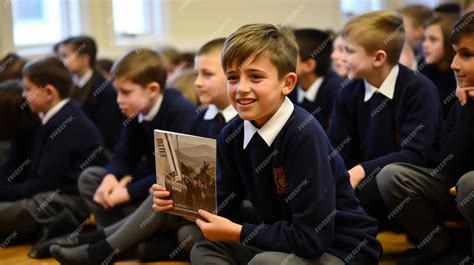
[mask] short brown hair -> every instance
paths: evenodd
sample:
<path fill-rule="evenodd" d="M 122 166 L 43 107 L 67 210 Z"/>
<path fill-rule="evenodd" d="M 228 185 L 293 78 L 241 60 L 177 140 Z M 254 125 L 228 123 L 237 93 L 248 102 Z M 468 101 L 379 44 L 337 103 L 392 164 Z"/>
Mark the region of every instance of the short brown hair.
<path fill-rule="evenodd" d="M 443 48 L 444 54 L 441 65 L 445 67 L 449 68 L 450 65 L 454 57 L 454 51 L 452 47 L 450 37 L 454 26 L 457 20 L 457 16 L 451 16 L 445 15 L 447 16 L 440 16 L 436 17 L 431 20 L 426 24 L 425 28 L 435 25 L 439 25 L 442 33 L 443 39 Z"/>
<path fill-rule="evenodd" d="M 206 43 L 198 50 L 197 54 L 198 56 L 203 55 L 205 55 L 213 52 L 216 50 L 217 50 L 221 51 L 223 47 L 225 42 L 225 38 L 219 38 L 210 41 Z"/>
<path fill-rule="evenodd" d="M 8 138 L 13 137 L 32 129 L 33 125 L 33 121 L 35 116 L 30 110 L 22 97 L 23 86 L 20 80 L 11 79 L 0 83 L 0 138 L 7 136 Z"/>
<path fill-rule="evenodd" d="M 469 37 L 474 36 L 474 11 L 472 11 L 462 16 L 456 23 L 453 27 L 451 35 L 450 40 L 452 44 L 456 44 L 458 43 L 460 38 L 467 36 L 465 35 L 471 36 Z"/>
<path fill-rule="evenodd" d="M 361 46 L 368 52 L 372 53 L 378 50 L 384 50 L 387 54 L 387 62 L 392 65 L 396 65 L 398 63 L 401 52 L 403 48 L 405 36 L 404 35 L 404 31 L 403 20 L 396 13 L 388 11 L 377 11 L 375 12 L 370 12 L 356 17 L 349 21 L 344 27 L 341 34 L 343 38 L 348 38 L 354 41 Z"/>
<path fill-rule="evenodd" d="M 409 5 L 402 7 L 399 11 L 401 15 L 411 18 L 415 27 L 423 27 L 427 21 L 428 21 L 433 17 L 433 13 L 432 9 L 427 6 L 420 4 L 412 4 L 414 5 Z"/>
<path fill-rule="evenodd" d="M 286 28 L 278 28 L 271 24 L 250 24 L 241 27 L 227 38 L 224 45 L 222 57 L 222 65 L 225 72 L 228 67 L 235 65 L 241 65 L 244 61 L 253 56 L 257 57 L 262 54 L 268 55 L 271 63 L 278 69 L 278 77 L 281 79 L 288 73 L 296 71 L 296 63 L 298 51 L 298 45 L 291 30 Z"/>
<path fill-rule="evenodd" d="M 31 82 L 40 87 L 43 87 L 49 84 L 53 86 L 57 90 L 59 95 L 61 99 L 69 97 L 70 90 L 72 85 L 72 79 L 71 75 L 67 69 L 62 62 L 58 58 L 54 57 L 45 57 L 47 58 L 38 59 L 28 62 L 23 69 L 23 76 L 28 78 Z"/>
<path fill-rule="evenodd" d="M 1 59 L 0 60 L 0 82 L 7 80 L 14 79 L 21 79 L 22 77 L 22 69 L 27 62 L 24 58 L 22 58 L 16 54 L 14 53 L 8 53 L 6 56 Z"/>
<path fill-rule="evenodd" d="M 111 69 L 111 74 L 117 77 L 124 77 L 132 82 L 144 87 L 153 82 L 157 82 L 160 86 L 162 90 L 165 88 L 166 84 L 167 73 L 161 57 L 157 52 L 147 48 L 139 48 L 131 51 L 115 62 Z"/>

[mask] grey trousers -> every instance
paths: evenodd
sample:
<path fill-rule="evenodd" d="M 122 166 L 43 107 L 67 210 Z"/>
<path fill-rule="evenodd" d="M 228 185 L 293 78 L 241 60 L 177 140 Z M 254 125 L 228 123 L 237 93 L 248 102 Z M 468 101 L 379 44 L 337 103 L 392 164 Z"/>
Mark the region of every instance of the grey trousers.
<path fill-rule="evenodd" d="M 65 225 L 64 229 L 73 229 L 87 218 L 89 212 L 87 207 L 78 195 L 63 194 L 59 189 L 55 191 L 51 191 L 39 193 L 30 198 L 20 200 L 11 202 L 0 202 L 0 235 L 7 235 L 15 232 L 24 235 L 31 235 L 37 233 L 41 228 L 49 226 L 56 222 L 56 225 Z M 68 221 L 71 221 L 67 224 L 57 223 L 61 216 L 69 216 Z"/>
<path fill-rule="evenodd" d="M 472 199 L 474 198 L 474 171 L 471 171 L 462 176 L 459 180 L 456 186 L 457 190 L 456 203 L 457 207 L 465 219 L 471 227 L 471 255 L 474 255 L 474 203 Z"/>
<path fill-rule="evenodd" d="M 453 242 L 451 234 L 440 220 L 444 218 L 451 218 L 454 216 L 459 216 L 454 200 L 453 196 L 449 194 L 450 185 L 447 181 L 448 178 L 441 173 L 429 168 L 420 167 L 404 163 L 396 163 L 385 166 L 378 175 L 377 183 L 382 197 L 389 211 L 387 218 L 391 220 L 395 220 L 401 227 L 417 241 L 417 248 L 427 251 L 433 254 L 437 254 L 445 252 Z"/>
<path fill-rule="evenodd" d="M 102 229 L 119 221 L 129 215 L 139 207 L 142 201 L 133 201 L 125 203 L 109 209 L 104 208 L 93 200 L 94 195 L 106 174 L 106 169 L 101 167 L 89 167 L 82 172 L 79 178 L 78 184 L 80 195 L 94 215 L 96 220 L 96 225 L 98 229 Z"/>
<path fill-rule="evenodd" d="M 104 231 L 107 241 L 113 249 L 125 250 L 154 235 L 162 229 L 177 229 L 185 224 L 189 224 L 190 222 L 181 217 L 161 212 L 157 212 L 152 209 L 153 199 L 151 193 L 146 199 L 132 214 L 120 221 L 112 225 L 105 228 Z"/>
<path fill-rule="evenodd" d="M 191 262 L 193 265 L 216 264 L 214 265 L 229 264 L 236 265 L 240 264 L 261 265 L 272 265 L 276 264 L 289 265 L 341 265 L 345 264 L 342 260 L 328 253 L 324 253 L 319 259 L 313 260 L 304 259 L 293 254 L 271 251 L 264 251 L 254 247 L 241 244 L 242 243 L 231 241 L 210 241 L 202 237 L 194 245 L 191 251 Z"/>

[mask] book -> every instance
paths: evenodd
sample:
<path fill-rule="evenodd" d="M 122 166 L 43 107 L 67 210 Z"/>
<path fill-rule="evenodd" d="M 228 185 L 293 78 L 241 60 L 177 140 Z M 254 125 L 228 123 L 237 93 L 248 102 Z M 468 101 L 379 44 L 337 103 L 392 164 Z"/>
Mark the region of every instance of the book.
<path fill-rule="evenodd" d="M 173 200 L 173 209 L 167 211 L 168 213 L 182 216 L 194 220 L 199 217 L 198 210 L 203 209 L 212 213 L 216 212 L 217 203 L 216 194 L 216 140 L 214 139 L 160 130 L 154 130 L 155 154 L 157 183 L 165 187 L 170 193 L 170 199 Z"/>

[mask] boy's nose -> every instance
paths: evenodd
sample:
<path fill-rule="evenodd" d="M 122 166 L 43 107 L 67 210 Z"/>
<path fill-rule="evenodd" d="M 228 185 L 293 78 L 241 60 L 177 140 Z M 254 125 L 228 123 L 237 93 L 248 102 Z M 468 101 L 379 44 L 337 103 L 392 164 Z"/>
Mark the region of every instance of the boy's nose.
<path fill-rule="evenodd" d="M 453 71 L 458 71 L 459 69 L 458 60 L 457 62 L 458 55 L 455 55 L 452 62 L 450 66 Z"/>

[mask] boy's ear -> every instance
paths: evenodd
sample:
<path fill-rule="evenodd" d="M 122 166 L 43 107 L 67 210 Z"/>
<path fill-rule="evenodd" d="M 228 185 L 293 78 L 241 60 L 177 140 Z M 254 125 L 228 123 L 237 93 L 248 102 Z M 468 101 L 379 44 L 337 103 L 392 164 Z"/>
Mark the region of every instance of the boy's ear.
<path fill-rule="evenodd" d="M 284 77 L 282 81 L 283 83 L 282 92 L 285 96 L 291 93 L 295 86 L 297 82 L 297 77 L 296 73 L 292 72 L 290 72 Z"/>
<path fill-rule="evenodd" d="M 51 100 L 60 99 L 59 93 L 57 89 L 53 86 L 49 84 L 48 84 L 44 86 L 43 89 L 46 93 L 47 95 L 47 99 L 53 101 Z"/>
<path fill-rule="evenodd" d="M 303 67 L 303 72 L 307 74 L 308 73 L 314 73 L 314 69 L 315 69 L 317 65 L 317 61 L 315 59 L 311 58 L 310 58 L 305 61 L 302 61 L 301 64 Z"/>
<path fill-rule="evenodd" d="M 147 85 L 147 90 L 148 88 L 150 92 L 150 96 L 154 97 L 159 95 L 161 92 L 161 88 L 160 84 L 156 82 L 153 82 Z"/>
<path fill-rule="evenodd" d="M 77 60 L 78 58 L 81 62 L 81 64 L 89 66 L 90 64 L 90 59 L 89 55 L 85 54 L 80 54 L 77 56 Z"/>
<path fill-rule="evenodd" d="M 383 50 L 377 50 L 374 54 L 375 59 L 374 60 L 374 66 L 378 67 L 382 65 L 386 62 L 387 56 L 386 52 Z"/>

